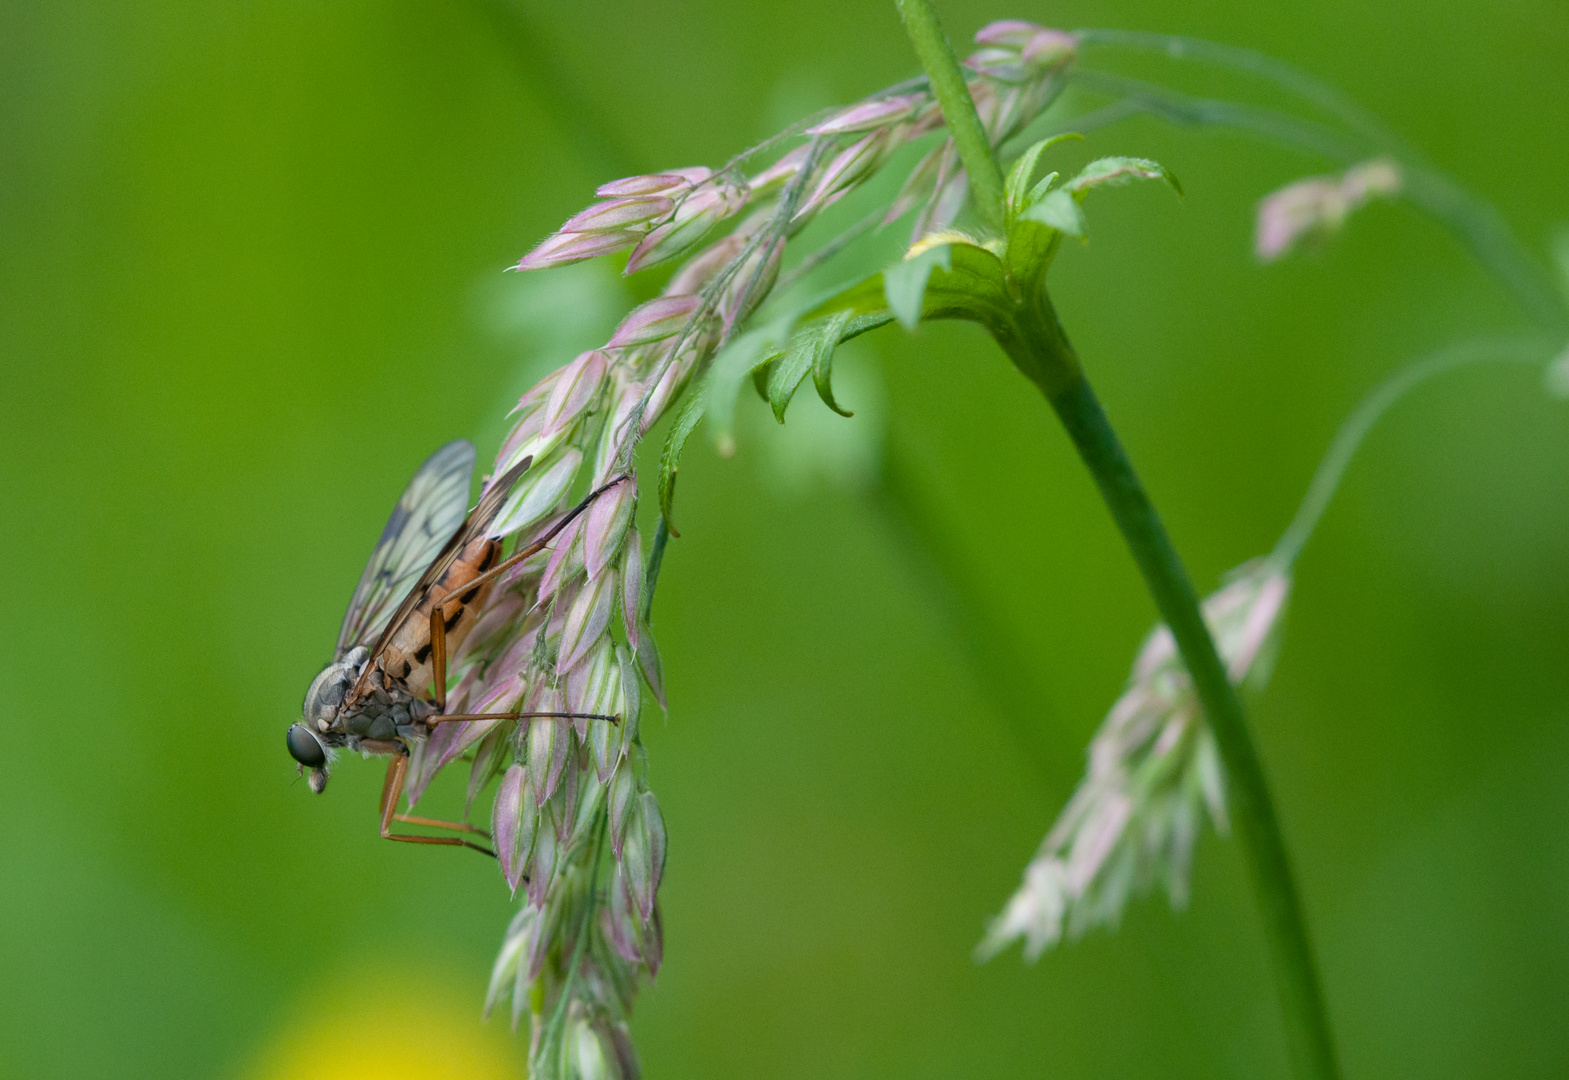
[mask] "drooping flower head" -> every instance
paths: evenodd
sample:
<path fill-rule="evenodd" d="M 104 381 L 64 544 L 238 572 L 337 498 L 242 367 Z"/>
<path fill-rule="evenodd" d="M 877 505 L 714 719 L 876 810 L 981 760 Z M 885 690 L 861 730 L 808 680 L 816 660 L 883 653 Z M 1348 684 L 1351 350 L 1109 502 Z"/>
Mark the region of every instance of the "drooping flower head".
<path fill-rule="evenodd" d="M 1170 630 L 1162 624 L 1149 635 L 1139 653 L 1126 690 L 1113 706 L 1090 745 L 1086 774 L 1024 872 L 1024 881 L 989 928 L 976 954 L 985 960 L 1020 938 L 1031 961 L 1066 935 L 1076 936 L 1095 926 L 1116 926 L 1129 896 L 1162 883 L 1175 907 L 1186 904 L 1193 845 L 1206 816 L 1223 833 L 1227 828 L 1224 774 L 1214 738 L 1203 718 L 1201 705 Z M 1289 575 L 1264 561 L 1243 566 L 1228 584 L 1204 601 L 1204 615 L 1234 684 L 1267 678 L 1271 650 L 1289 591 Z"/>
<path fill-rule="evenodd" d="M 516 567 L 499 584 L 453 664 L 449 710 L 463 712 L 561 711 L 617 715 L 619 724 L 588 720 L 496 720 L 443 724 L 417 752 L 407 789 L 412 803 L 442 769 L 462 757 L 470 757 L 469 801 L 498 779 L 490 817 L 502 874 L 526 902 L 505 935 L 486 1007 L 510 997 L 514 1024 L 530 1015 L 532 1076 L 631 1077 L 638 1069 L 625 1026 L 639 982 L 657 973 L 664 948 L 657 895 L 665 864 L 666 834 L 639 735 L 643 682 L 664 705 L 661 665 L 650 628 L 633 451 L 764 302 L 776 282 L 787 246 L 827 208 L 863 186 L 907 143 L 942 129 L 942 115 L 922 79 L 816 118 L 793 132 L 718 168 L 680 168 L 613 181 L 597 188 L 598 201 L 571 217 L 518 261 L 517 270 L 540 270 L 625 251 L 627 274 L 657 265 L 678 264 L 662 294 L 630 311 L 603 346 L 584 352 L 542 380 L 520 399 L 492 476 L 531 456 L 534 462 L 495 520 L 494 533 L 525 545 L 547 532 L 581 493 L 610 485 L 547 549 Z M 1077 46 L 1073 36 L 1020 22 L 996 23 L 979 32 L 969 86 L 994 144 L 1022 131 L 1059 92 Z M 967 182 L 950 140 L 942 140 L 913 168 L 886 218 L 889 222 L 915 209 L 917 236 L 950 223 L 963 206 Z"/>
<path fill-rule="evenodd" d="M 1322 176 L 1303 179 L 1278 190 L 1260 202 L 1256 221 L 1255 252 L 1263 262 L 1275 261 L 1304 243 L 1314 239 L 1322 240 L 1338 232 L 1352 213 L 1375 198 L 1398 195 L 1403 183 L 1399 168 L 1394 162 L 1381 158 L 1358 163 L 1339 176 Z"/>

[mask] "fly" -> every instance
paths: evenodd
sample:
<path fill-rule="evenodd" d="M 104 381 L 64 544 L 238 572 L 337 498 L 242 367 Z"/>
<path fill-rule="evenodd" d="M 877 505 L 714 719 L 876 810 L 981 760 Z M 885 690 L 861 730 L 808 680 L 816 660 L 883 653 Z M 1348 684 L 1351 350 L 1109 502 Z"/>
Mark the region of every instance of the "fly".
<path fill-rule="evenodd" d="M 486 848 L 464 838 L 391 832 L 393 821 L 487 836 L 484 829 L 396 813 L 409 765 L 410 746 L 424 739 L 439 723 L 496 719 L 587 718 L 619 723 L 617 716 L 554 712 L 446 714 L 447 658 L 465 639 L 499 575 L 543 549 L 599 495 L 627 477 L 619 477 L 594 491 L 537 540 L 502 559 L 503 541 L 487 535 L 490 526 L 532 458 L 523 459 L 487 489 L 472 510 L 465 510 L 476 450 L 461 439 L 441 447 L 418 470 L 390 516 L 349 604 L 332 662 L 313 680 L 305 697 L 302 720 L 287 728 L 286 746 L 318 794 L 324 791 L 334 750 L 342 748 L 392 757 L 380 801 L 380 836 L 394 841 L 469 847 L 492 855 Z"/>

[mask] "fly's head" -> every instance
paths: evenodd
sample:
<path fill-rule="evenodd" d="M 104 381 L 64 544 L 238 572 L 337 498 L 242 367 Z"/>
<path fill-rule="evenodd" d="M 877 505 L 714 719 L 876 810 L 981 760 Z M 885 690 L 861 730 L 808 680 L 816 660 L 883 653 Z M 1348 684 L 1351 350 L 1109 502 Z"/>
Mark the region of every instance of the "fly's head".
<path fill-rule="evenodd" d="M 286 747 L 302 771 L 309 770 L 309 785 L 318 794 L 325 790 L 332 748 L 343 745 L 344 738 L 337 730 L 337 722 L 346 698 L 363 669 L 368 657 L 368 650 L 361 646 L 352 650 L 340 660 L 328 665 L 313 681 L 305 697 L 302 719 L 289 727 L 286 734 Z"/>

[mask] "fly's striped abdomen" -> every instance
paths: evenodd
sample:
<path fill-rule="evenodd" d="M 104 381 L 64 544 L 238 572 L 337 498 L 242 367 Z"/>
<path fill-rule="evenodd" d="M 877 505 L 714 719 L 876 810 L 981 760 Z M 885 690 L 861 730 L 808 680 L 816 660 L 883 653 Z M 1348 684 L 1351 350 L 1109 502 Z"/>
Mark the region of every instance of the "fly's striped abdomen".
<path fill-rule="evenodd" d="M 435 585 L 397 629 L 381 655 L 379 662 L 387 677 L 402 684 L 415 696 L 428 697 L 433 673 L 431 660 L 430 613 L 436 597 L 452 597 L 442 602 L 448 657 L 453 655 L 473 625 L 479 611 L 494 582 L 489 582 L 465 593 L 462 588 L 496 563 L 501 551 L 501 542 L 479 536 L 466 545 Z"/>

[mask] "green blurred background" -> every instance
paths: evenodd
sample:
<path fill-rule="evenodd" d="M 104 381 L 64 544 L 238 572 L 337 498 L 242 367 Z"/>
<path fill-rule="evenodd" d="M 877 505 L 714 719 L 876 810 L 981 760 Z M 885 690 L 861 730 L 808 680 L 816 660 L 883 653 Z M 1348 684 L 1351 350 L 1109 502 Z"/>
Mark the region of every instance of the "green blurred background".
<path fill-rule="evenodd" d="M 579 270 L 560 294 L 501 272 L 616 171 L 719 162 L 797 112 L 866 94 L 915 71 L 891 3 L 105 2 L 0 6 L 0 483 L 7 764 L 0 802 L 0 1076 L 29 1077 L 516 1076 L 524 1042 L 478 1016 L 487 970 L 512 906 L 493 863 L 464 854 L 387 845 L 374 836 L 379 767 L 350 760 L 321 800 L 297 782 L 282 740 L 388 509 L 416 464 L 441 441 L 467 435 L 493 450 L 515 394 L 598 334 L 625 301 L 612 277 Z M 666 964 L 633 1021 L 650 1077 L 1264 1077 L 1285 1075 L 1283 1046 L 1257 921 L 1234 845 L 1209 835 L 1199 847 L 1190 909 L 1138 901 L 1117 935 L 1097 934 L 1026 967 L 1014 952 L 977 968 L 969 952 L 1078 777 L 1084 744 L 1118 691 L 1154 612 L 1091 487 L 1042 402 L 972 327 L 873 335 L 842 365 L 855 420 L 833 421 L 804 395 L 783 430 L 748 396 L 734 459 L 694 439 L 656 612 L 672 707 L 644 733 L 671 840 L 665 888 Z M 1276 679 L 1252 717 L 1298 868 L 1349 1077 L 1549 1077 L 1569 1073 L 1569 414 L 1525 371 L 1457 373 L 1416 393 L 1376 433 L 1304 558 Z M 1058 306 L 1202 590 L 1273 543 L 1341 416 L 1401 360 L 1464 335 L 1520 327 L 1520 315 L 1444 234 L 1404 206 L 1374 207 L 1321 256 L 1260 269 L 1249 254 L 1252 205 L 1265 191 L 1324 164 L 1218 132 L 1176 132 L 1142 120 L 1096 134 L 1089 149 L 1160 157 L 1184 179 L 1188 200 L 1137 190 L 1091 206 L 1093 243 L 1066 252 L 1053 272 Z M 1534 249 L 1569 215 L 1568 11 L 1561 2 L 942 2 L 956 41 L 995 17 L 1181 32 L 1266 50 L 1331 79 L 1498 206 Z M 897 511 L 853 472 L 802 466 L 817 431 L 886 454 L 908 497 Z M 931 551 L 986 609 L 990 638 L 962 620 L 932 574 Z M 1112 65 L 1219 93 L 1235 81 L 1141 61 Z M 933 545 L 912 549 L 900 517 L 912 508 Z"/>

